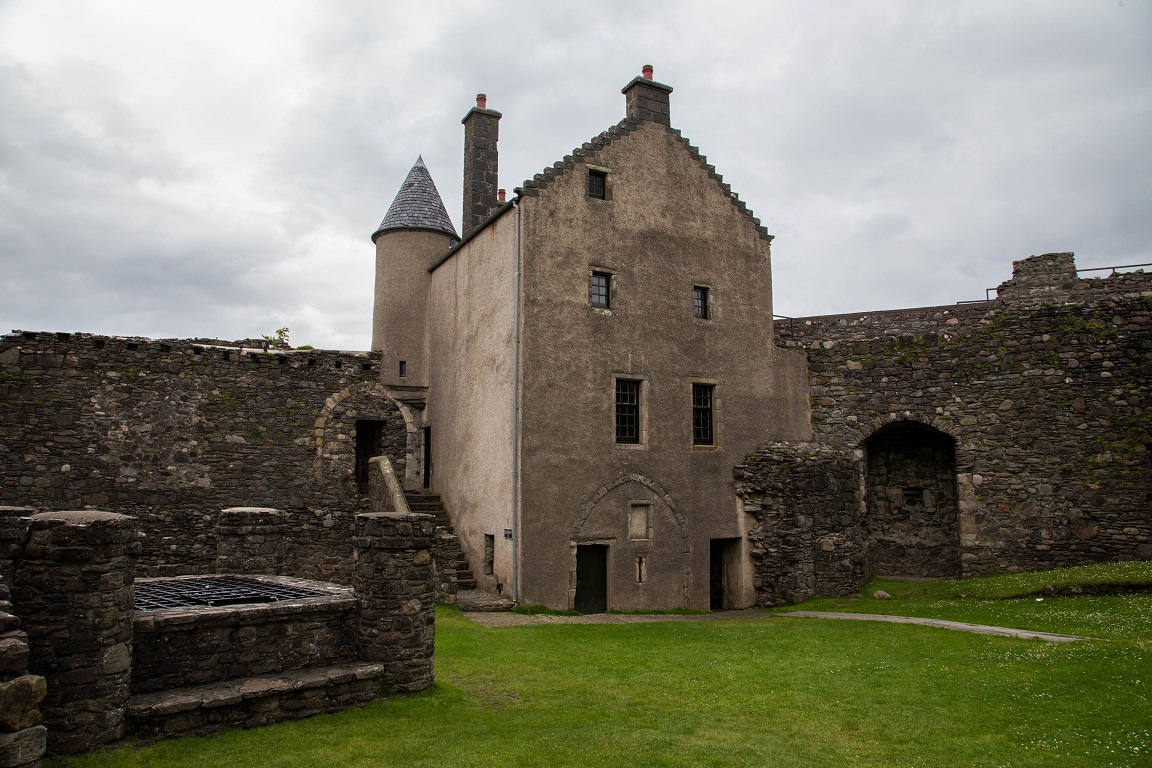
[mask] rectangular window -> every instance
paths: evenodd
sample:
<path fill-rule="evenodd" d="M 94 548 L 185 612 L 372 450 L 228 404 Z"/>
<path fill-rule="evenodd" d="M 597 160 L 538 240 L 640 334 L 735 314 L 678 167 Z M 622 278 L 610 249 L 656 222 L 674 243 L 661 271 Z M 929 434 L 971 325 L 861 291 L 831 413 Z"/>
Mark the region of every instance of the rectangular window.
<path fill-rule="evenodd" d="M 611 309 L 611 290 L 612 274 L 605 272 L 593 271 L 591 275 L 590 292 L 590 303 L 592 307 L 607 309 Z"/>
<path fill-rule="evenodd" d="M 606 199 L 606 190 L 607 186 L 606 181 L 607 174 L 601 171 L 590 170 L 588 177 L 588 196 L 600 199 Z"/>
<path fill-rule="evenodd" d="M 640 398 L 641 382 L 637 380 L 617 379 L 615 391 L 615 438 L 617 443 L 635 444 L 640 442 Z"/>
<path fill-rule="evenodd" d="M 399 363 L 399 377 L 407 377 L 407 365 L 406 361 L 402 360 Z"/>
<path fill-rule="evenodd" d="M 714 386 L 705 384 L 692 384 L 692 403 L 693 445 L 714 445 L 713 415 L 713 400 Z"/>
<path fill-rule="evenodd" d="M 693 286 L 692 292 L 694 317 L 702 319 L 708 319 L 710 315 L 708 306 L 709 290 L 707 287 L 699 286 Z"/>

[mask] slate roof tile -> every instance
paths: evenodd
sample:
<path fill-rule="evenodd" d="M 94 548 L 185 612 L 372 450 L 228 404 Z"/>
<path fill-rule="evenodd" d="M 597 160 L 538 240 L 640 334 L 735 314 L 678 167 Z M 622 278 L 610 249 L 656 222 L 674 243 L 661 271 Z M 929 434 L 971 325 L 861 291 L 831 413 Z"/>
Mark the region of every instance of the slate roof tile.
<path fill-rule="evenodd" d="M 420 155 L 410 171 L 380 225 L 372 236 L 373 243 L 382 232 L 401 229 L 421 229 L 439 231 L 459 240 L 459 237 L 447 213 L 434 182 Z"/>

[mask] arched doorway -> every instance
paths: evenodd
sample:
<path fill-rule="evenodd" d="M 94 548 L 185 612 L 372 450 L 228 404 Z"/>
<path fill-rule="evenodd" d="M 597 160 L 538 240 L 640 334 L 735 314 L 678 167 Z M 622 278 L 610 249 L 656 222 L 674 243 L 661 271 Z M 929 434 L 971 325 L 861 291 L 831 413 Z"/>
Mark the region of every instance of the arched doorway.
<path fill-rule="evenodd" d="M 870 575 L 935 578 L 955 578 L 961 575 L 955 439 L 932 427 L 916 422 L 905 421 L 887 425 L 865 441 L 866 463 L 866 533 L 868 545 L 868 570 Z"/>

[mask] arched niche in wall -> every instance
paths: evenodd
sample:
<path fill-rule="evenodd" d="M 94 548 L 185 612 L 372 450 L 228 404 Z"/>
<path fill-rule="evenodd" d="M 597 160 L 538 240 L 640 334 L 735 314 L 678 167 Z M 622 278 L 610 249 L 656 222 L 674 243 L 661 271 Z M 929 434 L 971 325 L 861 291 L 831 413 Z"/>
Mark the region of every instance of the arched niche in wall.
<path fill-rule="evenodd" d="M 671 497 L 657 483 L 642 475 L 630 473 L 602 486 L 582 507 L 572 534 L 571 570 L 573 589 L 569 604 L 575 604 L 580 547 L 607 547 L 606 579 L 609 609 L 633 610 L 678 608 L 688 605 L 689 549 L 684 520 Z"/>
<path fill-rule="evenodd" d="M 893 421 L 882 427 L 865 440 L 865 527 L 869 573 L 873 575 L 933 578 L 955 578 L 961 575 L 959 520 L 955 438 L 920 421 Z"/>

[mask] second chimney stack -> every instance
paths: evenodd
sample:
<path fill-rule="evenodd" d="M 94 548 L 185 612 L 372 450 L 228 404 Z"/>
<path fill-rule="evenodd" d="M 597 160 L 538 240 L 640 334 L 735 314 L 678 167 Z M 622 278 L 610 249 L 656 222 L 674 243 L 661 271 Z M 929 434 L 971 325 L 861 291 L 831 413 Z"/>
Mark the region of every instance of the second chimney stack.
<path fill-rule="evenodd" d="M 486 108 L 486 94 L 477 94 L 476 104 L 461 121 L 465 128 L 464 157 L 462 235 L 466 236 L 481 223 L 498 204 L 498 125 L 502 113 Z"/>

